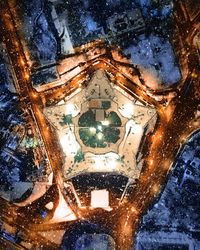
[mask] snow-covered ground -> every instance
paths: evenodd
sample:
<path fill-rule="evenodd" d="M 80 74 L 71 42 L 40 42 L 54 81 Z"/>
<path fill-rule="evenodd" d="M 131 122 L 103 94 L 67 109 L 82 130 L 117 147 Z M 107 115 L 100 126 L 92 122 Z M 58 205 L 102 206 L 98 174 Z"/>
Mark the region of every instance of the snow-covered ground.
<path fill-rule="evenodd" d="M 85 28 L 86 34 L 91 33 L 89 32 L 94 32 L 97 28 L 97 24 L 94 20 L 94 19 L 90 13 L 85 13 L 85 14 L 81 16 L 81 20 L 83 25 Z"/>
<path fill-rule="evenodd" d="M 75 250 L 88 250 L 92 249 L 99 250 L 113 250 L 114 244 L 114 243 L 111 237 L 105 234 L 86 234 L 84 235 L 78 239 L 75 246 Z"/>
<path fill-rule="evenodd" d="M 159 199 L 143 218 L 142 220 L 141 227 L 138 233 L 142 232 L 144 230 L 150 233 L 151 232 L 156 230 L 163 231 L 163 230 L 188 232 L 189 235 L 191 231 L 192 232 L 199 232 L 200 228 L 200 215 L 199 211 L 200 207 L 199 205 L 200 193 L 200 148 L 200 132 L 192 137 L 186 144 L 183 149 L 176 162 L 171 175 L 164 190 Z"/>
<path fill-rule="evenodd" d="M 35 60 L 42 64 L 50 63 L 55 61 L 57 50 L 57 42 L 53 34 L 46 16 L 44 10 L 43 2 L 40 0 L 35 1 L 33 0 L 28 1 L 27 0 L 20 2 L 19 8 L 24 8 L 25 10 L 22 16 L 22 37 L 26 42 L 30 50 L 31 56 L 31 60 Z"/>
<path fill-rule="evenodd" d="M 153 1 L 149 0 L 134 0 L 133 2 L 139 5 L 142 11 L 143 15 L 147 17 L 149 16 L 158 18 L 163 19 L 169 17 L 169 16 L 172 12 L 173 8 L 173 1 L 170 0 L 166 1 L 159 1 L 159 6 L 153 6 Z M 154 3 L 155 5 L 155 2 Z"/>
<path fill-rule="evenodd" d="M 162 23 L 154 22 L 159 19 L 169 21 L 173 6 L 171 1 L 160 1 L 159 6 L 153 3 L 149 0 L 144 0 L 126 1 L 126 3 L 120 0 L 116 1 L 108 0 L 100 6 L 95 4 L 89 0 L 83 2 L 82 10 L 80 12 L 80 8 L 74 11 L 80 21 L 77 27 L 79 26 L 80 30 L 84 30 L 84 35 L 82 32 L 82 38 L 79 34 L 80 43 L 84 43 L 86 41 L 90 41 L 106 36 L 108 27 L 107 22 L 109 18 L 114 15 L 119 15 L 135 8 L 140 8 L 143 14 L 144 22 L 145 20 L 150 33 L 149 37 L 144 34 L 135 34 L 137 38 L 130 38 L 135 36 L 131 33 L 126 34 L 123 36 L 128 37 L 125 46 L 123 40 L 119 39 L 109 40 L 110 43 L 116 43 L 124 49 L 125 54 L 129 54 L 133 63 L 139 67 L 142 73 L 142 76 L 148 86 L 153 89 L 161 87 L 169 87 L 178 82 L 181 78 L 181 74 L 172 45 L 167 37 L 168 32 Z M 159 36 L 154 34 L 156 30 L 160 30 Z M 77 33 L 81 33 L 75 29 L 72 34 Z M 99 12 L 97 12 L 95 7 L 99 6 Z M 99 13 L 103 13 L 101 17 Z M 73 29 L 73 25 L 69 28 Z"/>
<path fill-rule="evenodd" d="M 140 35 L 138 38 L 138 43 L 130 46 L 124 50 L 125 54 L 129 54 L 134 65 L 136 65 L 144 71 L 148 72 L 152 77 L 151 82 L 147 83 L 147 85 L 163 84 L 166 86 L 169 86 L 179 81 L 181 77 L 181 74 L 178 65 L 177 66 L 175 55 L 172 46 L 169 41 L 163 38 L 153 35 L 148 36 L 150 37 L 145 37 L 145 35 Z M 143 79 L 147 78 L 146 74 L 143 74 Z M 149 81 L 149 79 L 146 80 Z"/>

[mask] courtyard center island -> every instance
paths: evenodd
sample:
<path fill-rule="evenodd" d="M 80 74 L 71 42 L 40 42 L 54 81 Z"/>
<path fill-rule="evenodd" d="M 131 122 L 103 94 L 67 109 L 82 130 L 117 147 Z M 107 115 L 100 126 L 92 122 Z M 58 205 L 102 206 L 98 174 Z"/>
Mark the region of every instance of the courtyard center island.
<path fill-rule="evenodd" d="M 80 86 L 72 93 L 64 98 L 56 104 L 44 108 L 44 114 L 56 132 L 62 148 L 65 160 L 63 168 L 63 174 L 66 180 L 70 179 L 78 175 L 86 173 L 93 173 L 101 172 L 121 174 L 133 181 L 139 178 L 142 165 L 143 158 L 141 153 L 141 149 L 144 145 L 146 135 L 153 131 L 155 125 L 157 120 L 157 114 L 154 108 L 140 101 L 126 92 L 110 80 L 109 75 L 104 71 L 98 68 L 92 75 L 85 85 Z"/>

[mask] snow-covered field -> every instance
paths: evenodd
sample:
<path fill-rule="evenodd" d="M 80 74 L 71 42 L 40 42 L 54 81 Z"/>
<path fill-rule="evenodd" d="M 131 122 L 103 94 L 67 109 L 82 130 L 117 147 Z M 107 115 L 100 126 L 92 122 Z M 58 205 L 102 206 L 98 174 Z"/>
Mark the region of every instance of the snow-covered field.
<path fill-rule="evenodd" d="M 134 65 L 136 65 L 140 68 L 146 70 L 149 74 L 153 76 L 151 81 L 156 81 L 151 84 L 159 83 L 157 84 L 165 84 L 167 87 L 179 81 L 181 77 L 180 71 L 176 61 L 175 55 L 172 46 L 169 41 L 163 38 L 153 35 L 148 36 L 150 37 L 145 37 L 145 35 L 140 35 L 138 38 L 138 43 L 130 46 L 124 50 L 125 54 L 129 54 Z M 144 81 L 147 76 L 143 75 Z"/>

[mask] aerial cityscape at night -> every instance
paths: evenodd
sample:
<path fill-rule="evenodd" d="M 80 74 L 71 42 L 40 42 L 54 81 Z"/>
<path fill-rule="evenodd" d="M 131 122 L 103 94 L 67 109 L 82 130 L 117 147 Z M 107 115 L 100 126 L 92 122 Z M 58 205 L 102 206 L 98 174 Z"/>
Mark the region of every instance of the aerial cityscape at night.
<path fill-rule="evenodd" d="M 200 44 L 200 0 L 4 0 L 0 0 L 0 176 L 0 250 L 150 250 L 200 250 Z"/>

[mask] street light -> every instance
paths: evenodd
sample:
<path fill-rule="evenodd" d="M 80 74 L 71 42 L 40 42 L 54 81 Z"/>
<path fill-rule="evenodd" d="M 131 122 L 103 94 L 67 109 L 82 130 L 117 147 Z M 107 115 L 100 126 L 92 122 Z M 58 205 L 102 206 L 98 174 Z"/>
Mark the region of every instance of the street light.
<path fill-rule="evenodd" d="M 103 120 L 105 121 L 101 121 L 102 125 L 105 126 L 109 126 L 109 124 L 110 124 L 108 120 Z"/>
<path fill-rule="evenodd" d="M 96 128 L 92 127 L 90 127 L 89 130 L 91 133 L 91 134 L 95 134 L 96 132 Z"/>
<path fill-rule="evenodd" d="M 103 138 L 103 133 L 99 132 L 98 134 L 97 132 L 97 138 L 98 140 L 102 140 Z"/>
<path fill-rule="evenodd" d="M 98 130 L 102 131 L 102 127 L 103 126 L 99 125 L 97 126 Z"/>

